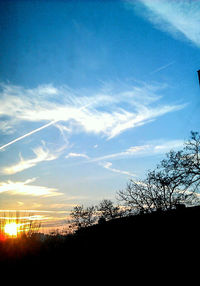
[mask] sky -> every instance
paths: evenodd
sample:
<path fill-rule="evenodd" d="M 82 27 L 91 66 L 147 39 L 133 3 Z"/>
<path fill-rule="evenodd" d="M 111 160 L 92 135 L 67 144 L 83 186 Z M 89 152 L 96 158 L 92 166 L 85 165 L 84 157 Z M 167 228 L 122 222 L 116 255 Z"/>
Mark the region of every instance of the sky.
<path fill-rule="evenodd" d="M 189 139 L 190 131 L 199 131 L 199 123 L 200 93 L 197 72 L 200 67 L 200 1 L 137 0 L 83 1 L 0 1 L 0 168 L 0 212 L 5 214 L 17 210 L 42 221 L 43 225 L 56 228 L 65 225 L 72 209 L 76 205 L 96 205 L 103 199 L 110 199 L 115 203 L 117 190 L 124 189 L 130 179 L 143 179 L 148 171 L 154 169 L 168 151 L 181 149 L 185 140 Z"/>

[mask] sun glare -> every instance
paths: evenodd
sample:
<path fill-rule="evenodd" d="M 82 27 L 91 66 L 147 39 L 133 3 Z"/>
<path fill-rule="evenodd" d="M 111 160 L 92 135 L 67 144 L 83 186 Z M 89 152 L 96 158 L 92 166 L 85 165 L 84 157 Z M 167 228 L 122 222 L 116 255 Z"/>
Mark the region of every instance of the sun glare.
<path fill-rule="evenodd" d="M 9 236 L 16 237 L 18 233 L 18 225 L 14 222 L 10 223 L 9 223 L 4 226 L 4 230 L 5 234 Z"/>
<path fill-rule="evenodd" d="M 20 238 L 25 236 L 29 236 L 39 231 L 40 225 L 40 221 L 43 217 L 41 215 L 37 215 L 31 214 L 32 215 L 27 214 L 27 211 L 22 211 L 22 212 L 11 210 L 5 211 L 7 210 L 0 210 L 0 241 L 2 241 L 11 238 Z M 1 212 L 3 212 L 2 216 Z"/>

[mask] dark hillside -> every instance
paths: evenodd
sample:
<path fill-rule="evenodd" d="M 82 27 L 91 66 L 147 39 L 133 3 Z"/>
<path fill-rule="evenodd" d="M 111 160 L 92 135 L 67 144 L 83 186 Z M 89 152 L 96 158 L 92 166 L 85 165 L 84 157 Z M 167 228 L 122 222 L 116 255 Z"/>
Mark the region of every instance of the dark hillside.
<path fill-rule="evenodd" d="M 195 207 L 185 208 L 162 212 L 158 212 L 114 219 L 110 221 L 79 230 L 76 234 L 77 240 L 85 246 L 89 252 L 92 247 L 98 250 L 104 251 L 108 250 L 113 252 L 118 251 L 124 252 L 128 251 L 136 254 L 152 252 L 159 254 L 161 249 L 166 252 L 167 248 L 176 247 L 177 254 L 182 247 L 187 248 L 188 243 L 197 242 L 199 236 L 200 218 L 200 206 Z"/>
<path fill-rule="evenodd" d="M 129 268 L 137 270 L 142 264 L 142 269 L 154 267 L 164 267 L 169 258 L 171 267 L 177 263 L 187 264 L 186 255 L 197 253 L 199 240 L 200 214 L 200 206 L 162 212 L 158 212 L 114 219 L 103 223 L 80 229 L 73 235 L 48 237 L 45 241 L 33 240 L 26 240 L 19 242 L 12 243 L 5 252 L 3 242 L 0 246 L 1 260 L 1 269 L 14 266 L 14 269 L 36 269 L 44 272 L 53 269 L 54 273 L 64 273 L 67 269 L 78 270 L 77 271 L 95 268 L 94 269 L 115 267 L 116 271 L 121 271 Z"/>

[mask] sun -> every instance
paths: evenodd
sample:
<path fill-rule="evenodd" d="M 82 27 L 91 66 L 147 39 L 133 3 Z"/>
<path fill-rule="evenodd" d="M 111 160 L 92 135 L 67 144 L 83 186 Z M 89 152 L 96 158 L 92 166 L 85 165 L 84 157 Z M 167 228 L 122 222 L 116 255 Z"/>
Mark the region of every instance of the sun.
<path fill-rule="evenodd" d="M 5 234 L 10 235 L 8 236 L 16 237 L 18 233 L 18 225 L 14 222 L 10 223 L 9 223 L 4 226 L 4 230 Z"/>

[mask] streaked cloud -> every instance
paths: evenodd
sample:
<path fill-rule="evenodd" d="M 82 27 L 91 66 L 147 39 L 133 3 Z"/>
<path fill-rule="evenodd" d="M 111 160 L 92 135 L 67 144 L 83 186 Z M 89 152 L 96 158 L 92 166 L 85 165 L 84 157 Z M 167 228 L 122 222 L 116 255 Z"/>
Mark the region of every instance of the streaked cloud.
<path fill-rule="evenodd" d="M 59 214 L 63 213 L 67 213 L 70 211 L 61 211 L 49 210 L 28 209 L 29 210 L 25 209 L 14 210 L 12 209 L 0 209 L 0 215 L 1 213 L 16 214 L 14 215 L 21 214 L 26 214 L 27 217 L 29 215 L 27 214 L 36 213 L 55 213 Z M 10 217 L 12 217 L 11 215 Z"/>
<path fill-rule="evenodd" d="M 170 141 L 150 142 L 149 143 L 149 144 L 134 146 L 132 146 L 124 151 L 119 152 L 110 154 L 108 154 L 104 156 L 93 158 L 90 159 L 90 162 L 98 162 L 102 161 L 127 157 L 138 156 L 153 156 L 157 154 L 163 154 L 175 149 L 180 148 L 182 148 L 184 143 L 182 140 L 168 140 Z"/>
<path fill-rule="evenodd" d="M 2 170 L 3 173 L 8 175 L 17 173 L 27 169 L 35 166 L 39 163 L 43 162 L 44 161 L 51 161 L 57 159 L 59 155 L 57 152 L 51 153 L 47 147 L 43 144 L 43 146 L 40 146 L 32 150 L 35 155 L 35 158 L 29 159 L 24 159 L 21 154 L 20 156 L 20 160 L 17 164 L 9 166 L 10 167 L 4 167 Z"/>
<path fill-rule="evenodd" d="M 143 157 L 154 156 L 160 154 L 164 154 L 172 150 L 175 150 L 183 147 L 184 143 L 183 140 L 171 140 L 167 141 L 159 140 L 156 142 L 150 142 L 147 144 L 135 146 L 132 146 L 125 150 L 120 152 L 109 154 L 102 156 L 94 158 L 87 156 L 89 155 L 74 153 L 70 153 L 65 157 L 66 159 L 71 158 L 76 158 L 81 157 L 86 159 L 83 163 L 97 163 L 102 167 L 116 173 L 119 173 L 133 177 L 137 175 L 130 172 L 119 169 L 117 169 L 112 167 L 113 163 L 106 161 L 108 160 L 112 160 L 133 157 Z"/>
<path fill-rule="evenodd" d="M 0 128 L 1 132 L 6 134 L 10 134 L 14 133 L 14 131 L 12 127 L 9 123 L 10 122 L 5 121 L 1 121 L 0 124 Z"/>
<path fill-rule="evenodd" d="M 128 171 L 126 171 L 118 169 L 112 167 L 113 164 L 110 162 L 106 162 L 99 164 L 106 169 L 115 173 L 116 173 L 124 175 L 131 177 L 137 176 L 136 175 Z"/>
<path fill-rule="evenodd" d="M 161 101 L 162 97 L 160 94 L 166 87 L 165 85 L 151 84 L 144 83 L 139 85 L 111 87 L 103 89 L 99 91 L 78 91 L 70 89 L 66 86 L 55 88 L 52 85 L 48 86 L 40 86 L 34 89 L 27 89 L 17 86 L 1 84 L 0 101 L 0 114 L 3 119 L 4 131 L 8 130 L 12 130 L 22 122 L 38 122 L 42 123 L 47 122 L 40 127 L 9 142 L 0 147 L 1 150 L 12 144 L 46 128 L 52 125 L 59 129 L 61 133 L 83 131 L 87 133 L 93 133 L 98 135 L 102 135 L 108 139 L 115 137 L 128 129 L 143 125 L 156 119 L 165 114 L 183 109 L 186 105 L 184 104 L 165 104 Z"/>
<path fill-rule="evenodd" d="M 56 204 L 52 204 L 48 207 L 55 209 L 59 209 L 72 208 L 76 206 L 78 204 L 72 203 L 54 203 Z M 67 213 L 70 211 L 66 211 L 67 210 L 63 211 L 57 211 L 57 213 Z"/>
<path fill-rule="evenodd" d="M 24 202 L 18 201 L 17 200 L 17 205 L 20 207 L 24 205 Z"/>
<path fill-rule="evenodd" d="M 3 220 L 31 220 L 38 221 L 36 220 L 42 221 L 40 220 L 48 219 L 48 218 L 42 215 L 29 215 L 27 216 L 19 216 L 21 217 L 17 216 L 16 217 L 14 216 L 0 216 L 0 219 Z"/>
<path fill-rule="evenodd" d="M 36 196 L 47 197 L 58 196 L 63 195 L 55 188 L 51 188 L 43 186 L 35 185 L 31 184 L 36 181 L 36 178 L 32 178 L 25 181 L 12 181 L 10 180 L 6 182 L 0 182 L 0 194 L 2 193 L 6 193 L 10 195 L 14 195 L 31 196 Z"/>
<path fill-rule="evenodd" d="M 90 158 L 92 159 L 89 161 L 94 162 L 103 161 L 105 160 L 118 158 L 126 156 L 128 156 L 141 153 L 142 150 L 143 154 L 145 150 L 146 151 L 149 147 L 149 145 L 144 145 L 140 146 L 134 146 L 127 149 L 127 150 L 115 153 L 109 154 L 102 156 L 94 158 Z"/>
<path fill-rule="evenodd" d="M 86 154 L 76 153 L 70 153 L 64 157 L 67 159 L 70 158 L 75 158 L 79 157 L 80 158 L 81 157 L 86 159 L 90 159 L 89 158 Z"/>
<path fill-rule="evenodd" d="M 167 141 L 154 146 L 153 149 L 153 151 L 154 153 L 167 152 L 174 149 L 181 148 L 182 148 L 184 144 L 183 140 L 169 140 L 171 141 Z"/>
<path fill-rule="evenodd" d="M 56 123 L 55 126 L 57 127 L 61 134 L 63 138 L 67 145 L 69 145 L 68 134 L 71 133 L 72 130 L 66 126 L 60 123 Z"/>
<path fill-rule="evenodd" d="M 176 0 L 178 1 L 162 0 L 163 1 L 157 0 L 139 0 L 139 2 L 143 4 L 146 10 L 143 9 L 142 14 L 149 20 L 159 29 L 166 31 L 175 37 L 187 39 L 188 40 L 200 48 L 200 1 Z M 127 1 L 135 6 L 137 3 L 134 1 Z"/>

